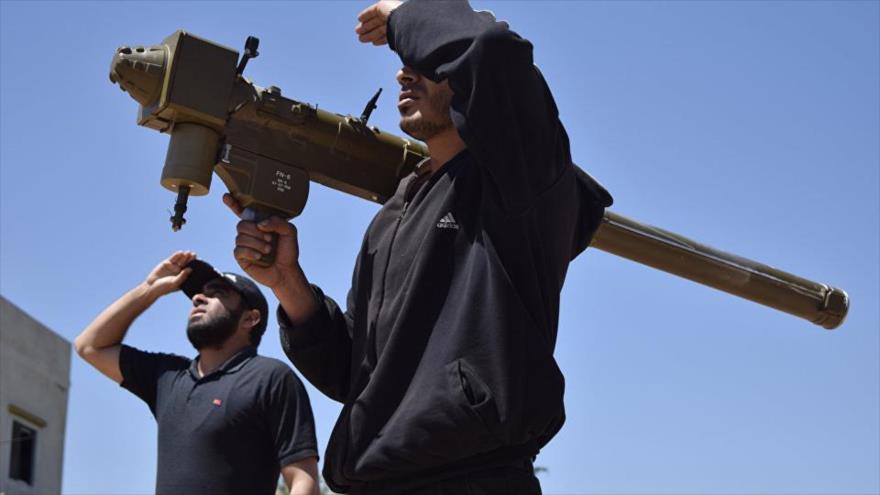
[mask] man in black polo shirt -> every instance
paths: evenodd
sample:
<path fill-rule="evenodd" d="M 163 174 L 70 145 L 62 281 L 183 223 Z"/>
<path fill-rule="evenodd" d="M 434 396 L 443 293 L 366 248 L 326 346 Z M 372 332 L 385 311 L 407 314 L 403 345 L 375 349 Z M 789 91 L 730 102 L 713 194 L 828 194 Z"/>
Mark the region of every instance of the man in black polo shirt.
<path fill-rule="evenodd" d="M 317 448 L 310 404 L 302 384 L 286 364 L 255 354 L 267 324 L 268 303 L 253 281 L 239 275 L 218 272 L 190 252 L 177 252 L 158 265 L 142 283 L 104 310 L 75 341 L 76 350 L 87 362 L 146 402 L 158 423 L 158 465 L 156 493 L 165 494 L 230 493 L 273 494 L 280 472 L 291 493 L 317 495 Z M 193 300 L 186 333 L 199 355 L 194 359 L 170 354 L 144 352 L 120 343 L 133 320 L 162 296 L 180 289 Z"/>

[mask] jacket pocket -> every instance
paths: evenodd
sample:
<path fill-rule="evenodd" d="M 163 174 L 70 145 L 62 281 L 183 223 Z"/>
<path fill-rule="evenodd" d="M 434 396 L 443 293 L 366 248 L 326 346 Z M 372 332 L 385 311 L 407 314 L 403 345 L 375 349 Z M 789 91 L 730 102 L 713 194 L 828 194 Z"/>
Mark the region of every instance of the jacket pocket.
<path fill-rule="evenodd" d="M 458 392 L 459 405 L 479 420 L 489 433 L 496 433 L 499 423 L 499 418 L 494 396 L 489 388 L 466 360 L 462 358 L 446 365 L 447 376 L 450 381 L 450 390 Z"/>
<path fill-rule="evenodd" d="M 465 359 L 459 359 L 435 368 L 434 373 L 424 373 L 414 380 L 396 410 L 376 435 L 369 439 L 363 447 L 355 447 L 353 462 L 347 475 L 352 479 L 364 481 L 408 476 L 441 467 L 450 463 L 495 450 L 503 444 L 498 435 L 499 419 L 494 395 Z M 354 414 L 352 427 L 357 431 L 360 426 Z"/>

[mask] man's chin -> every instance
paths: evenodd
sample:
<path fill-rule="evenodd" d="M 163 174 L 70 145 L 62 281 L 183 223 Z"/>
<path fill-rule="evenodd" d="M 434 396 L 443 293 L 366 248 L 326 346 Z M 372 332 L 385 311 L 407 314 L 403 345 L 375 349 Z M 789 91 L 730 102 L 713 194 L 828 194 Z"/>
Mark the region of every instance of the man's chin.
<path fill-rule="evenodd" d="M 412 114 L 402 114 L 399 121 L 399 128 L 408 135 L 411 129 L 418 126 L 418 117 Z"/>
<path fill-rule="evenodd" d="M 401 119 L 400 125 L 400 129 L 405 133 L 411 137 L 423 141 L 427 141 L 440 134 L 454 128 L 451 121 L 447 122 L 428 122 L 421 119 L 417 120 L 413 119 Z"/>
<path fill-rule="evenodd" d="M 399 125 L 400 129 L 406 134 L 411 137 L 423 141 L 432 137 L 432 133 L 428 132 L 431 126 L 426 126 L 424 120 L 420 115 L 415 114 L 401 117 Z"/>
<path fill-rule="evenodd" d="M 191 341 L 191 345 L 196 351 L 200 352 L 204 350 L 216 350 L 218 351 L 222 349 L 224 343 L 195 343 Z"/>
<path fill-rule="evenodd" d="M 207 322 L 200 321 L 196 320 L 191 320 L 187 328 L 187 337 L 192 346 L 198 351 L 209 349 L 221 349 L 226 341 L 231 337 L 232 333 L 224 332 L 224 329 L 218 327 Z"/>

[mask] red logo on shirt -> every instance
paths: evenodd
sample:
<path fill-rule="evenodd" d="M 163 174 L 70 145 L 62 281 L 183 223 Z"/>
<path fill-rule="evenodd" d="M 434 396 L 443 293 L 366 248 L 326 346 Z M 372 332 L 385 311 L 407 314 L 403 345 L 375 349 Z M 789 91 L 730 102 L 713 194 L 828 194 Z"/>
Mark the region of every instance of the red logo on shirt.
<path fill-rule="evenodd" d="M 212 403 L 216 406 L 221 406 L 222 402 L 221 399 L 214 399 Z"/>

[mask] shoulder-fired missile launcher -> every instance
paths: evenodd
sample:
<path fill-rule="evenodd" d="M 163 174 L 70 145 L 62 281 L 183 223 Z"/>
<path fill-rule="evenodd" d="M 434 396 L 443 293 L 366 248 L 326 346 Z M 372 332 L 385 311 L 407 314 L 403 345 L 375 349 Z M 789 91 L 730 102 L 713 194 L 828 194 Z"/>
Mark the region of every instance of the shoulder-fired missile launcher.
<path fill-rule="evenodd" d="M 183 217 L 189 195 L 206 195 L 215 171 L 253 221 L 275 215 L 290 219 L 300 214 L 306 204 L 309 180 L 380 204 L 393 195 L 399 181 L 429 154 L 424 144 L 398 137 L 368 125 L 369 114 L 375 106 L 378 93 L 371 99 L 360 117 L 336 114 L 283 96 L 277 87 L 261 88 L 241 76 L 248 60 L 257 56 L 258 40 L 249 36 L 243 57 L 231 49 L 179 30 L 155 46 L 118 49 L 111 63 L 110 78 L 139 103 L 138 124 L 171 135 L 160 184 L 179 194 L 171 227 L 177 231 L 185 221 Z M 830 330 L 840 325 L 848 312 L 849 298 L 843 290 L 808 280 L 714 248 L 608 211 L 592 242 L 594 247 L 809 320 Z"/>
<path fill-rule="evenodd" d="M 367 119 L 377 97 L 370 101 L 361 118 L 327 112 L 312 105 L 285 97 L 277 87 L 261 88 L 241 76 L 247 60 L 256 56 L 257 40 L 251 36 L 244 56 L 238 64 L 238 52 L 179 30 L 154 47 L 118 48 L 111 64 L 110 79 L 140 103 L 137 124 L 170 134 L 171 138 L 160 184 L 179 195 L 171 225 L 175 231 L 182 226 L 187 196 L 207 195 L 214 171 L 241 204 L 259 218 L 275 215 L 291 218 L 300 214 L 307 200 L 309 180 L 379 203 L 393 195 L 397 183 L 428 155 L 424 145 L 395 136 L 368 125 Z"/>

